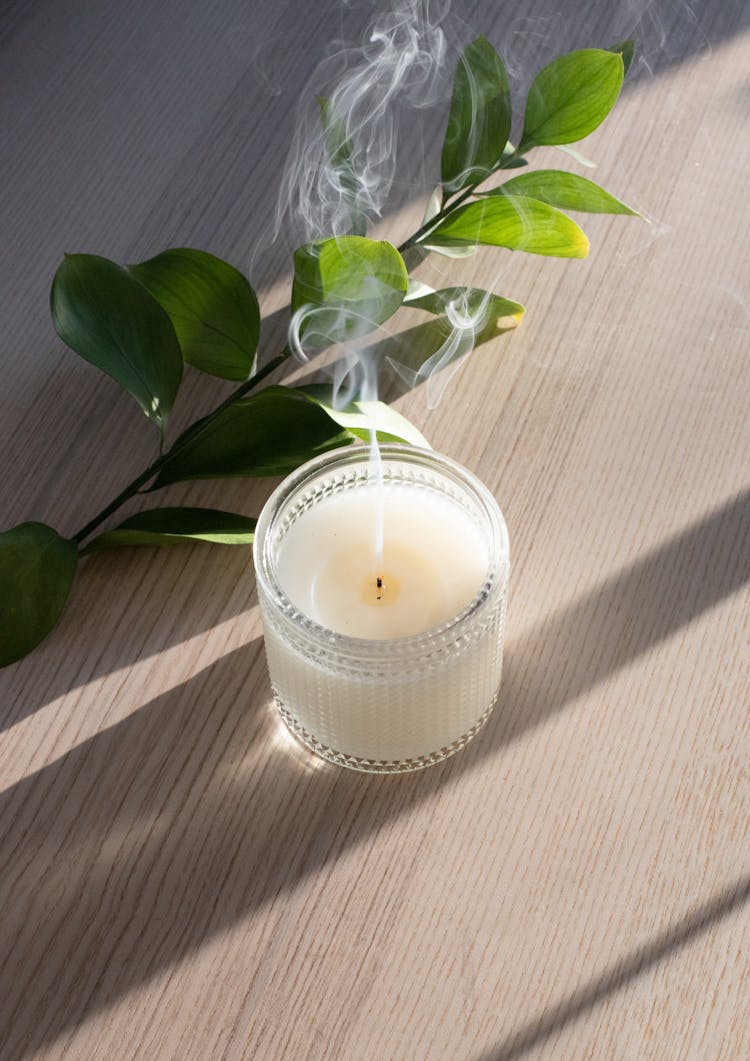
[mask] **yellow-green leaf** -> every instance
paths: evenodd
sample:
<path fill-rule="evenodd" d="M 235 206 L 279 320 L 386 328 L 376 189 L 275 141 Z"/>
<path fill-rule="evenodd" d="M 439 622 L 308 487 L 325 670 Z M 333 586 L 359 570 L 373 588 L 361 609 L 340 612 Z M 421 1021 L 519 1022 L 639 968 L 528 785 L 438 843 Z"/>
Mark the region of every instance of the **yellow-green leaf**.
<path fill-rule="evenodd" d="M 445 315 L 453 326 L 470 326 L 481 332 L 490 322 L 493 326 L 515 327 L 520 321 L 525 311 L 524 305 L 479 288 L 471 287 L 453 287 L 434 290 L 422 286 L 423 289 L 417 289 L 413 295 L 407 294 L 404 305 L 425 310 L 436 315 Z"/>
<path fill-rule="evenodd" d="M 407 288 L 408 278 L 402 257 L 393 245 L 385 241 L 377 241 L 358 236 L 344 236 L 304 245 L 294 254 L 294 279 L 292 293 L 292 311 L 299 314 L 298 324 L 299 334 L 305 345 L 317 347 L 354 339 L 368 334 L 392 315 L 400 306 Z"/>
<path fill-rule="evenodd" d="M 523 196 L 541 201 L 559 209 L 595 213 L 606 213 L 639 216 L 636 212 L 594 182 L 577 174 L 551 169 L 543 169 L 524 173 L 508 180 L 501 186 L 483 194 L 487 196 L 508 195 Z"/>
<path fill-rule="evenodd" d="M 505 195 L 478 200 L 459 207 L 425 237 L 428 244 L 440 246 L 487 244 L 548 256 L 579 258 L 586 257 L 589 247 L 588 239 L 580 228 L 564 214 L 545 203 L 519 196 Z"/>

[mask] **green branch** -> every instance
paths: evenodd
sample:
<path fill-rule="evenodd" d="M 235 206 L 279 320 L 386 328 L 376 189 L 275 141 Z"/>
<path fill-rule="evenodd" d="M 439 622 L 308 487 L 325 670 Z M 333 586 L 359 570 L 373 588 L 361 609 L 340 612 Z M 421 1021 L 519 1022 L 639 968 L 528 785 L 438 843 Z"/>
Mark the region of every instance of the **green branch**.
<path fill-rule="evenodd" d="M 282 354 L 278 355 L 251 377 L 238 387 L 208 415 L 195 423 L 177 439 L 175 443 L 166 453 L 161 455 L 145 469 L 91 520 L 73 536 L 72 540 L 78 544 L 84 540 L 110 516 L 154 477 L 169 460 L 178 454 L 221 414 L 231 405 L 253 389 L 273 371 L 286 361 L 290 353 L 287 348 Z"/>

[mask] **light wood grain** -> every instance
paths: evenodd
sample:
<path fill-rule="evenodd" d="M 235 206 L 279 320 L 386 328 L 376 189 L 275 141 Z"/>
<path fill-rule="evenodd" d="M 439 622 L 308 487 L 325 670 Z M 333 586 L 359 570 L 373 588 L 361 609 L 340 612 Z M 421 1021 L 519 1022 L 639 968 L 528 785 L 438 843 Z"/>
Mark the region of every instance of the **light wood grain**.
<path fill-rule="evenodd" d="M 0 675 L 0 1056 L 50 1058 L 614 1059 L 744 1059 L 750 1056 L 750 473 L 750 213 L 747 206 L 750 10 L 739 0 L 709 0 L 696 15 L 688 5 L 642 4 L 642 60 L 612 119 L 585 143 L 599 181 L 649 215 L 650 224 L 603 217 L 585 219 L 593 254 L 582 264 L 484 253 L 450 271 L 525 302 L 530 310 L 520 331 L 478 349 L 432 411 L 420 389 L 395 401 L 437 447 L 474 469 L 498 497 L 510 529 L 513 563 L 506 670 L 498 705 L 485 731 L 459 756 L 414 776 L 364 777 L 317 763 L 288 738 L 272 712 L 248 552 L 215 548 L 129 552 L 87 559 L 64 619 L 40 650 Z M 3 130 L 0 425 L 3 451 L 0 508 L 4 525 L 36 517 L 72 533 L 151 458 L 153 441 L 135 405 L 54 339 L 46 311 L 49 281 L 63 250 L 88 250 L 131 261 L 174 243 L 207 247 L 250 269 L 268 312 L 285 303 L 289 248 L 263 243 L 298 97 L 333 36 L 361 34 L 368 11 L 271 2 L 8 4 L 0 18 L 0 126 Z M 626 35 L 636 4 L 457 4 L 458 33 L 484 32 L 507 53 L 516 85 L 563 47 L 610 43 Z M 174 487 L 168 498 L 255 513 L 270 484 L 238 481 Z M 419 221 L 420 201 L 400 184 L 381 229 L 397 240 Z M 223 387 L 192 373 L 175 429 L 212 405 Z M 424 112 L 411 130 L 434 162 L 444 119 Z M 265 336 L 269 357 L 282 332 L 279 322 Z"/>

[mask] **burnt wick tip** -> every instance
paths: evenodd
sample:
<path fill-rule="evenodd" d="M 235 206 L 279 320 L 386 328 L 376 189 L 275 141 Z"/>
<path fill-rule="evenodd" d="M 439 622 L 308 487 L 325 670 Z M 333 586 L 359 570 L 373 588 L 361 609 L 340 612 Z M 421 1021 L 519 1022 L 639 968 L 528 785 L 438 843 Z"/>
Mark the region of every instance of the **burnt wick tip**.
<path fill-rule="evenodd" d="M 382 588 L 383 584 L 383 580 L 381 576 L 377 576 L 376 580 L 376 584 L 378 589 Z"/>

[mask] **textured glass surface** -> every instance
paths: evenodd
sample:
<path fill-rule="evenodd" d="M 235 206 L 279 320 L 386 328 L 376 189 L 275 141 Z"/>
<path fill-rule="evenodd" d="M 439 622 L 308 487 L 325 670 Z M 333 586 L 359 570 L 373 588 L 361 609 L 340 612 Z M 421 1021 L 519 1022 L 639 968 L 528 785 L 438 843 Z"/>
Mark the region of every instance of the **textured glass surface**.
<path fill-rule="evenodd" d="M 485 540 L 490 561 L 485 579 L 471 603 L 460 614 L 439 627 L 413 637 L 377 641 L 354 638 L 325 629 L 300 613 L 280 589 L 276 568 L 279 547 L 289 527 L 309 509 L 332 492 L 364 488 L 372 483 L 367 447 L 351 447 L 312 461 L 286 480 L 270 498 L 259 519 L 255 541 L 255 563 L 269 669 L 274 695 L 286 725 L 315 753 L 341 766 L 375 772 L 398 772 L 425 767 L 459 750 L 478 730 L 491 712 L 500 685 L 509 563 L 507 530 L 495 500 L 474 476 L 449 459 L 429 451 L 394 445 L 382 447 L 381 464 L 386 481 L 437 491 L 468 512 Z"/>

